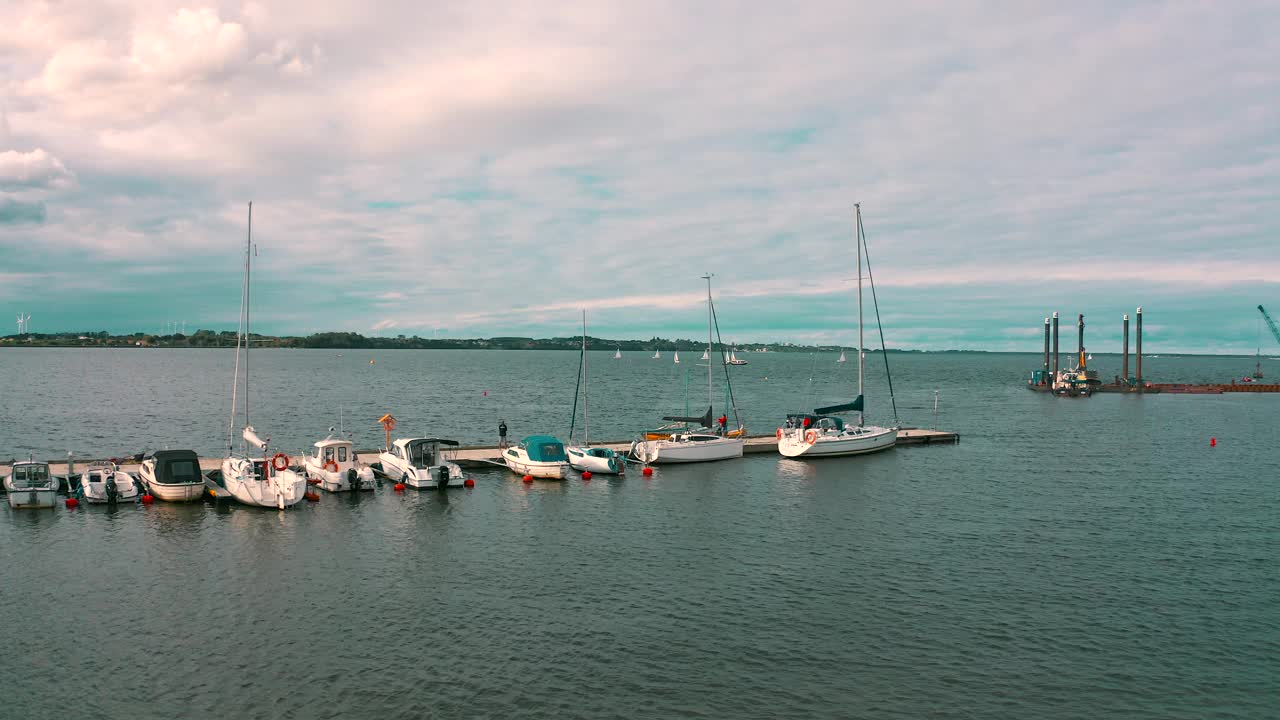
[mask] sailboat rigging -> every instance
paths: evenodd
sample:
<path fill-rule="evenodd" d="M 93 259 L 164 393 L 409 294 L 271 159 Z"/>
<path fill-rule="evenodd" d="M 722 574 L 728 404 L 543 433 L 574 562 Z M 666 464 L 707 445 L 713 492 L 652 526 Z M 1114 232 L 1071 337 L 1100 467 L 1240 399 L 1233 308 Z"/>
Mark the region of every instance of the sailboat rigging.
<path fill-rule="evenodd" d="M 586 310 L 582 312 L 583 333 L 579 367 L 569 434 L 570 445 L 565 450 L 570 466 L 582 472 L 610 474 L 621 474 L 625 472 L 625 459 L 609 448 L 590 446 L 588 425 L 589 389 L 587 357 L 587 341 Z M 582 398 L 582 444 L 574 445 L 575 436 L 579 390 Z"/>

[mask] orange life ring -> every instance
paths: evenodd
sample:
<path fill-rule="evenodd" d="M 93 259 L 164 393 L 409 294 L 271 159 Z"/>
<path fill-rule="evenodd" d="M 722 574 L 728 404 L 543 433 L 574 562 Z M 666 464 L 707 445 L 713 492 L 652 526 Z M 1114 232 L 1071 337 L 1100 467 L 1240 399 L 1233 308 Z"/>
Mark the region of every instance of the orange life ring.
<path fill-rule="evenodd" d="M 805 441 L 811 445 L 815 443 L 817 438 L 816 432 L 812 430 L 808 430 L 805 434 Z"/>
<path fill-rule="evenodd" d="M 290 462 L 289 457 L 283 453 L 277 453 L 271 458 L 271 467 L 278 472 L 288 469 Z M 283 461 L 283 464 L 278 464 L 279 459 Z"/>
<path fill-rule="evenodd" d="M 780 428 L 776 430 L 776 439 L 781 440 L 783 436 L 783 430 Z"/>
<path fill-rule="evenodd" d="M 333 460 L 329 460 L 324 463 L 324 469 L 333 472 L 337 472 L 339 468 L 337 463 Z"/>

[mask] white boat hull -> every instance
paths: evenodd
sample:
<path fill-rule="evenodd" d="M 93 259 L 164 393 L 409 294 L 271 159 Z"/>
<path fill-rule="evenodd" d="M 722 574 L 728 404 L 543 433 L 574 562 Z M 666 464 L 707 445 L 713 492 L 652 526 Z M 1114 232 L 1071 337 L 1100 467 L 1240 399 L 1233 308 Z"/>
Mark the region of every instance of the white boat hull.
<path fill-rule="evenodd" d="M 131 502 L 137 499 L 140 493 L 138 484 L 129 474 L 119 471 L 112 473 L 91 470 L 83 474 L 80 481 L 81 495 L 84 501 L 93 504 L 107 504 L 113 501 L 108 485 L 107 480 L 112 478 L 115 483 L 114 502 Z"/>
<path fill-rule="evenodd" d="M 564 479 L 568 476 L 569 462 L 549 462 L 533 461 L 516 457 L 504 452 L 503 459 L 508 468 L 518 474 L 547 479 Z"/>
<path fill-rule="evenodd" d="M 582 447 L 567 447 L 566 452 L 569 459 L 569 463 L 572 468 L 580 472 L 590 472 L 594 474 L 623 474 L 625 470 L 625 459 L 619 454 L 611 458 L 592 455 L 587 452 L 590 448 Z"/>
<path fill-rule="evenodd" d="M 898 429 L 867 426 L 860 428 L 848 428 L 842 432 L 795 428 L 783 429 L 778 441 L 779 453 L 787 457 L 828 457 L 866 454 L 888 449 L 896 445 Z"/>
<path fill-rule="evenodd" d="M 447 479 L 443 487 L 464 487 L 465 481 L 461 467 L 454 463 L 448 462 L 423 468 L 403 465 L 404 461 L 390 453 L 382 453 L 380 459 L 383 474 L 389 479 L 417 489 L 442 489 L 440 482 L 442 469 L 447 470 Z"/>
<path fill-rule="evenodd" d="M 15 509 L 38 508 L 51 508 L 56 506 L 56 490 L 52 488 L 23 488 L 15 489 L 10 486 L 7 477 L 5 483 L 6 494 L 10 507 Z"/>
<path fill-rule="evenodd" d="M 295 505 L 305 497 L 306 487 L 304 475 L 288 469 L 280 471 L 272 470 L 261 478 L 256 475 L 251 461 L 243 458 L 228 458 L 222 465 L 222 489 L 237 501 L 250 506 L 283 509 Z"/>
<path fill-rule="evenodd" d="M 308 457 L 305 464 L 305 473 L 307 478 L 320 488 L 328 492 L 371 491 L 375 488 L 375 478 L 371 467 L 365 466 L 356 467 L 345 470 L 329 470 L 314 462 L 314 458 Z M 354 482 L 351 481 L 350 470 L 354 470 L 356 474 Z"/>
<path fill-rule="evenodd" d="M 152 462 L 144 462 L 140 468 L 139 477 L 142 486 L 146 493 L 157 499 L 168 502 L 190 502 L 202 499 L 206 488 L 203 481 L 191 483 L 160 483 L 155 480 L 155 468 Z"/>
<path fill-rule="evenodd" d="M 632 447 L 632 455 L 642 462 L 648 464 L 664 464 L 706 462 L 737 458 L 743 456 L 744 440 L 740 438 L 700 435 L 692 436 L 705 439 L 690 439 L 686 436 L 677 436 L 670 439 L 636 441 Z"/>

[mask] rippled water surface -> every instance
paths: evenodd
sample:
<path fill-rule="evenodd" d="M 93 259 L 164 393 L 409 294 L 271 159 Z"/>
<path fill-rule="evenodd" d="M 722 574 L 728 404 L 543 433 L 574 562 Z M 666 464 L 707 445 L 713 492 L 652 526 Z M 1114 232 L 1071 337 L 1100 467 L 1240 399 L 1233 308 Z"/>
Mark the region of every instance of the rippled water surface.
<path fill-rule="evenodd" d="M 871 457 L 802 463 L 767 455 L 616 479 L 525 484 L 503 470 L 475 471 L 471 490 L 324 498 L 283 513 L 209 504 L 0 512 L 1 605 L 0 718 L 627 717 L 1274 718 L 1280 699 L 1280 395 L 1047 398 L 1019 387 L 1036 356 L 933 354 L 892 357 L 900 413 L 907 424 L 930 427 L 938 388 L 938 426 L 963 434 L 957 446 L 905 447 Z M 491 442 L 500 416 L 516 435 L 566 431 L 577 357 L 574 353 L 261 351 L 254 354 L 253 422 L 295 453 L 343 417 L 362 447 L 381 441 L 373 419 L 390 410 L 406 432 Z M 231 357 L 220 351 L 0 350 L 0 457 L 115 456 L 165 446 L 216 454 L 225 447 Z M 683 367 L 638 356 L 615 362 L 593 354 L 592 435 L 620 439 L 685 406 Z M 850 398 L 833 358 L 754 353 L 733 378 L 750 429 L 767 433 L 781 412 Z M 1252 361 L 1226 358 L 1150 358 L 1144 370 L 1162 381 L 1220 381 L 1251 369 Z M 889 420 L 882 368 L 868 376 L 872 419 Z M 690 406 L 706 406 L 705 368 L 690 367 Z M 1104 377 L 1118 372 L 1118 359 L 1098 357 Z"/>

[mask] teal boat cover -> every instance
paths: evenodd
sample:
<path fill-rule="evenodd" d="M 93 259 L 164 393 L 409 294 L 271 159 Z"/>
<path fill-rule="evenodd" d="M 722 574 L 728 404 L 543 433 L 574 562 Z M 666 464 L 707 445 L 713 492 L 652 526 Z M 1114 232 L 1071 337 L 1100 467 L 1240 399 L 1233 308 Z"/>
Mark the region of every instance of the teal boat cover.
<path fill-rule="evenodd" d="M 537 462 L 567 462 L 567 457 L 564 448 L 563 443 L 554 437 L 542 435 L 535 435 L 523 438 L 521 445 L 526 451 L 530 460 Z"/>
<path fill-rule="evenodd" d="M 839 412 L 858 411 L 863 411 L 863 396 L 859 395 L 853 402 L 849 403 L 819 408 L 814 410 L 814 415 L 826 415 Z"/>

